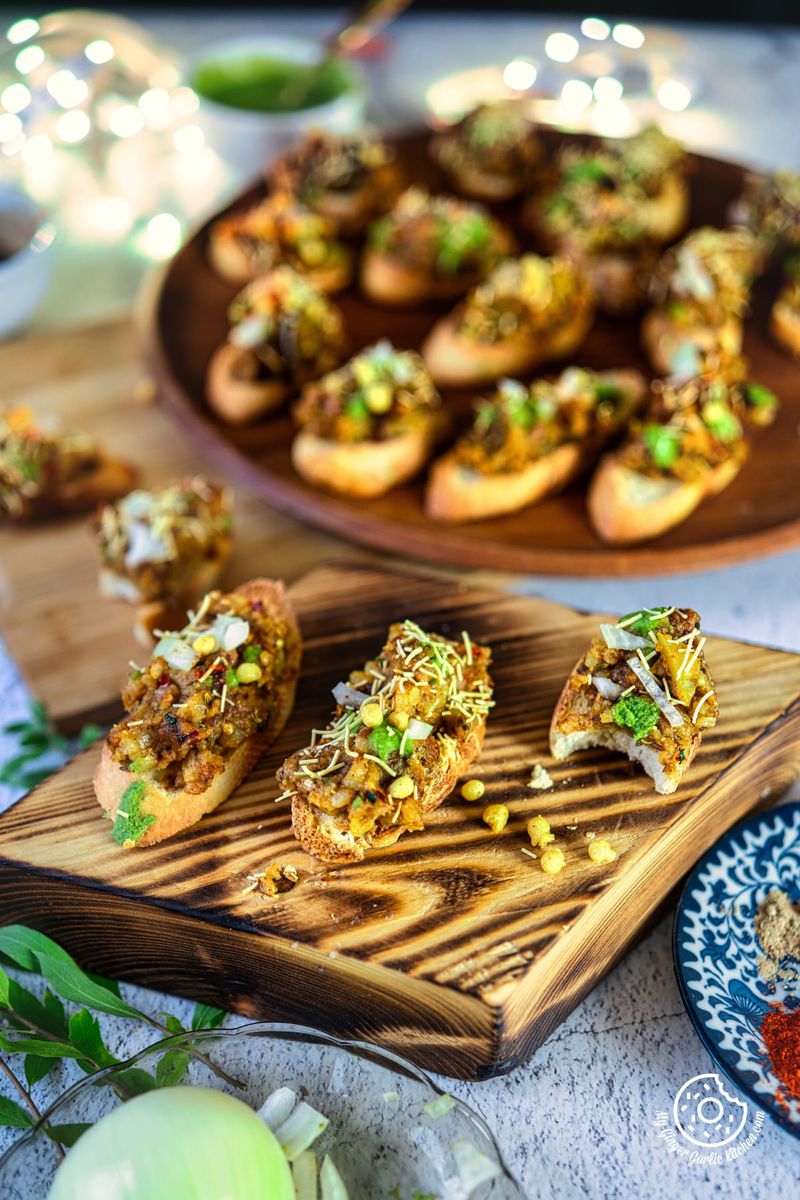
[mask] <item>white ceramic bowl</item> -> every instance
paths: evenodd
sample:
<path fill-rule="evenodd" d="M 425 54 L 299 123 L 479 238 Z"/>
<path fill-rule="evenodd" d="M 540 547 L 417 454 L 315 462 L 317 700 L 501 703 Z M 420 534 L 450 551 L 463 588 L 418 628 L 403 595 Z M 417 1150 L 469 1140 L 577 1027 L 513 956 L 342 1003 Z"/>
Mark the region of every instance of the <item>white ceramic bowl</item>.
<path fill-rule="evenodd" d="M 354 86 L 324 104 L 292 112 L 273 113 L 252 111 L 221 104 L 201 95 L 197 119 L 204 131 L 208 143 L 242 179 L 251 179 L 261 174 L 267 162 L 294 142 L 299 135 L 313 128 L 342 133 L 353 131 L 363 123 L 366 104 L 366 85 L 358 69 L 349 62 L 354 79 Z M 193 57 L 189 64 L 189 83 L 199 68 L 205 65 L 261 55 L 306 64 L 315 62 L 320 56 L 320 44 L 301 38 L 277 35 L 234 39 L 210 46 Z"/>
<path fill-rule="evenodd" d="M 35 202 L 10 184 L 0 183 L 0 251 L 3 256 L 0 260 L 0 338 L 7 337 L 29 321 L 46 293 L 52 274 L 52 256 L 50 252 L 55 236 L 54 226 L 46 220 Z"/>

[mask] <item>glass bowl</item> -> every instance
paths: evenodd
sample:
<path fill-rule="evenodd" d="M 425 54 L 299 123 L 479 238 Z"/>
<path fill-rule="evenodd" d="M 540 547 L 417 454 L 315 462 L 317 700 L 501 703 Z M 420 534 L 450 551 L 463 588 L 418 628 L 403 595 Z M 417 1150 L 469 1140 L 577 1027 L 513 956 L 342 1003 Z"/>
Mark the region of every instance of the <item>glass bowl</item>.
<path fill-rule="evenodd" d="M 440 1105 L 444 1115 L 431 1117 L 423 1108 L 445 1095 L 425 1073 L 393 1053 L 363 1042 L 340 1040 L 302 1026 L 254 1023 L 235 1028 L 176 1035 L 155 1044 L 123 1063 L 94 1073 L 67 1090 L 43 1115 L 38 1125 L 17 1140 L 0 1160 L 0 1194 L 4 1200 L 44 1200 L 59 1162 L 59 1149 L 44 1128 L 96 1121 L 122 1103 L 114 1087 L 134 1067 L 153 1073 L 166 1052 L 181 1048 L 192 1051 L 188 1073 L 182 1082 L 211 1087 L 236 1095 L 258 1109 L 270 1093 L 282 1085 L 293 1088 L 330 1119 L 330 1126 L 314 1145 L 320 1157 L 329 1152 L 348 1188 L 351 1200 L 410 1200 L 415 1192 L 450 1200 L 522 1200 L 522 1194 L 504 1164 L 495 1140 L 483 1120 L 461 1101 Z M 468 1142 L 498 1168 L 496 1177 L 469 1193 L 459 1182 L 453 1151 L 453 1144 Z"/>

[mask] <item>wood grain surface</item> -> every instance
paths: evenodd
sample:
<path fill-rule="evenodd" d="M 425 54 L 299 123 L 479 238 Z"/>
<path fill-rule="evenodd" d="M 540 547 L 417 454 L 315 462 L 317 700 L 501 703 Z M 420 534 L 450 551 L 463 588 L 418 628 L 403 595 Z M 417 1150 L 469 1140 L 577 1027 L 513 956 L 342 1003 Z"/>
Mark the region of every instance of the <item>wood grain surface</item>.
<path fill-rule="evenodd" d="M 18 528 L 0 526 L 0 631 L 32 690 L 61 727 L 71 731 L 87 720 L 107 718 L 118 710 L 120 685 L 126 662 L 144 653 L 132 637 L 133 610 L 129 605 L 100 597 L 97 586 L 98 559 L 86 516 Z M 28 405 L 34 412 L 56 416 L 64 429 L 83 429 L 95 435 L 112 452 L 140 466 L 143 486 L 162 486 L 187 474 L 204 471 L 213 481 L 226 482 L 218 467 L 203 456 L 174 420 L 153 402 L 131 323 L 120 323 L 29 338 L 0 347 L 0 405 Z M 353 550 L 288 518 L 238 490 L 235 499 L 236 538 L 232 560 L 224 578 L 233 585 L 256 574 L 278 574 L 290 581 L 319 561 L 347 554 L 352 560 Z"/>
<path fill-rule="evenodd" d="M 620 957 L 679 878 L 720 834 L 768 793 L 786 787 L 800 769 L 800 656 L 711 637 L 706 654 L 718 691 L 722 715 L 674 796 L 657 796 L 644 776 L 617 756 L 596 750 L 557 765 L 547 755 L 548 723 L 564 678 L 596 629 L 598 618 L 553 603 L 365 566 L 318 568 L 291 588 L 305 637 L 305 657 L 295 711 L 279 741 L 233 797 L 197 827 L 157 847 L 125 852 L 115 844 L 90 789 L 97 748 L 85 752 L 0 818 L 0 921 L 24 921 L 52 934 L 93 969 L 268 1019 L 296 1020 L 381 1043 L 432 1069 L 461 1077 L 483 1077 L 510 1069 L 531 1053 Z M 486 802 L 505 801 L 513 814 L 503 835 L 493 836 L 480 821 L 481 807 L 455 796 L 431 816 L 429 827 L 354 865 L 328 869 L 301 851 L 291 836 L 288 806 L 276 803 L 276 767 L 331 711 L 330 688 L 380 646 L 389 622 L 408 616 L 451 635 L 463 629 L 493 647 L 497 702 L 476 774 L 487 782 Z M 541 812 L 548 817 L 566 854 L 566 869 L 552 878 L 524 853 L 526 820 Z M 274 898 L 246 891 L 248 879 L 274 861 L 294 863 L 301 879 L 292 891 Z M 587 856 L 587 833 L 608 837 L 620 855 L 611 867 L 594 865 Z M 550 770 L 556 785 L 548 792 L 532 792 L 525 786 L 536 761 Z"/>
<path fill-rule="evenodd" d="M 437 563 L 511 571 L 593 575 L 666 573 L 728 564 L 800 544 L 800 490 L 796 485 L 800 446 L 800 365 L 771 343 L 767 330 L 769 308 L 780 283 L 774 272 L 761 279 L 755 287 L 753 309 L 746 325 L 744 350 L 755 378 L 777 392 L 783 404 L 775 425 L 760 435 L 752 457 L 730 489 L 702 505 L 685 523 L 651 543 L 628 548 L 607 548 L 596 538 L 587 521 L 584 502 L 585 479 L 561 494 L 516 514 L 464 526 L 448 527 L 428 521 L 422 506 L 423 483 L 419 480 L 368 503 L 329 496 L 302 481 L 294 472 L 288 455 L 294 428 L 287 413 L 268 418 L 247 429 L 230 430 L 217 421 L 204 404 L 204 380 L 209 357 L 227 333 L 226 308 L 238 288 L 217 278 L 207 263 L 208 224 L 193 237 L 170 264 L 143 317 L 148 351 L 163 396 L 204 450 L 264 498 L 281 509 L 364 544 Z M 418 347 L 443 308 L 423 305 L 407 313 L 368 305 L 353 287 L 339 297 L 353 350 L 387 335 L 400 347 Z M 726 224 L 726 211 L 742 185 L 741 167 L 696 155 L 692 177 L 692 224 Z M 588 367 L 647 366 L 638 343 L 638 318 L 599 318 L 575 360 Z M 412 178 L 444 191 L 447 182 L 427 160 L 424 137 L 417 135 L 398 139 L 399 155 Z M 458 428 L 468 417 L 472 394 L 447 390 L 444 396 Z M 261 193 L 255 188 L 236 204 L 251 204 Z M 500 206 L 497 213 L 513 222 L 513 208 Z"/>

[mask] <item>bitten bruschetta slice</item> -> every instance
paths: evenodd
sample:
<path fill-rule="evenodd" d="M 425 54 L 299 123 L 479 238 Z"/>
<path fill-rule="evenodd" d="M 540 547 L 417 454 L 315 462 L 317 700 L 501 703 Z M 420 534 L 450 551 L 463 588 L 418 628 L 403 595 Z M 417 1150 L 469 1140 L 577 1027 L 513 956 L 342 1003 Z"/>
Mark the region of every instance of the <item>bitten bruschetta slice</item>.
<path fill-rule="evenodd" d="M 390 626 L 387 643 L 376 658 L 335 687 L 336 710 L 326 730 L 313 732 L 309 746 L 288 758 L 276 775 L 285 797 L 291 797 L 294 834 L 306 851 L 328 863 L 360 861 L 369 849 L 393 845 L 404 832 L 423 829 L 426 815 L 438 807 L 452 791 L 460 774 L 477 758 L 482 748 L 487 716 L 493 704 L 489 648 L 473 643 L 465 631 L 458 642 L 423 630 L 410 619 Z"/>
<path fill-rule="evenodd" d="M 544 362 L 572 355 L 585 338 L 594 319 L 594 298 L 589 283 L 580 270 L 566 260 L 527 254 L 518 259 L 509 259 L 499 264 L 487 279 L 477 286 L 460 306 L 436 324 L 422 346 L 422 355 L 435 381 L 440 385 L 462 387 L 494 381 L 504 376 L 528 372 Z"/>
<path fill-rule="evenodd" d="M 643 419 L 634 421 L 628 441 L 602 459 L 589 487 L 588 508 L 592 525 L 600 538 L 611 543 L 630 543 L 655 538 L 686 519 L 703 500 L 722 491 L 734 480 L 750 451 L 745 434 L 749 427 L 770 424 L 777 410 L 777 399 L 769 390 L 757 384 L 704 375 L 677 386 L 655 382 L 650 405 Z"/>
<path fill-rule="evenodd" d="M 363 232 L 369 223 L 389 209 L 403 189 L 403 178 L 394 149 L 371 132 L 338 134 L 316 130 L 309 133 L 272 164 L 267 180 L 274 189 L 292 193 L 305 205 L 334 223 L 340 236 L 353 237 Z"/>
<path fill-rule="evenodd" d="M 700 634 L 700 619 L 695 611 L 666 607 L 633 612 L 616 624 L 603 624 L 567 680 L 555 709 L 550 730 L 550 750 L 556 760 L 565 760 L 578 751 L 595 746 L 616 750 L 639 763 L 653 780 L 657 792 L 668 795 L 676 790 L 701 743 L 702 732 L 716 725 L 720 712 L 716 693 L 703 654 L 706 639 Z"/>
<path fill-rule="evenodd" d="M 91 436 L 84 433 L 56 431 L 51 422 L 36 418 L 29 409 L 20 407 L 0 411 L 0 519 L 22 521 L 90 511 L 98 505 L 124 495 L 136 482 L 137 472 L 131 465 L 107 456 Z"/>
<path fill-rule="evenodd" d="M 221 419 L 230 424 L 245 424 L 276 408 L 298 391 L 304 383 L 331 369 L 343 356 L 346 345 L 341 311 L 291 267 L 281 266 L 253 281 L 242 290 L 229 307 L 230 330 L 227 341 L 214 352 L 209 365 L 207 379 L 207 397 L 210 406 Z"/>
<path fill-rule="evenodd" d="M 433 138 L 430 145 L 431 157 L 448 173 L 456 190 L 475 199 L 490 202 L 508 200 L 529 190 L 535 183 L 545 154 L 535 123 L 529 118 L 524 101 L 507 100 L 479 105 L 454 126 Z"/>
<path fill-rule="evenodd" d="M 481 519 L 516 511 L 560 490 L 592 461 L 613 436 L 626 427 L 646 395 L 645 379 L 635 370 L 597 372 L 571 367 L 554 380 L 537 380 L 531 386 L 509 379 L 501 381 L 494 396 L 478 404 L 472 428 L 432 468 L 426 495 L 426 510 L 433 520 L 460 522 Z"/>
<path fill-rule="evenodd" d="M 100 562 L 99 585 L 102 594 L 137 605 L 136 635 L 149 648 L 154 627 L 167 628 L 183 623 L 187 608 L 216 584 L 230 553 L 232 523 L 230 490 L 217 487 L 198 476 L 157 491 L 134 490 L 117 502 L 106 505 L 97 515 L 96 524 Z"/>
<path fill-rule="evenodd" d="M 352 273 L 352 251 L 336 241 L 336 226 L 329 219 L 305 207 L 290 194 L 276 193 L 249 210 L 224 216 L 214 223 L 209 234 L 209 255 L 212 266 L 219 275 L 232 282 L 245 283 L 285 263 L 305 276 L 312 285 L 322 292 L 331 293 L 339 291 L 349 283 Z"/>
<path fill-rule="evenodd" d="M 700 354 L 718 353 L 723 356 L 738 356 L 742 345 L 742 321 L 748 306 L 752 282 L 763 262 L 763 255 L 756 238 L 747 230 L 741 228 L 719 229 L 704 227 L 692 231 L 681 243 L 665 252 L 652 280 L 651 295 L 653 306 L 643 318 L 642 341 L 655 371 L 670 374 L 676 360 L 687 345 L 695 346 Z"/>
<path fill-rule="evenodd" d="M 366 296 L 375 303 L 393 307 L 406 307 L 429 301 L 455 299 L 487 274 L 498 261 L 514 250 L 513 236 L 480 205 L 448 196 L 432 196 L 421 187 L 413 187 L 404 192 L 390 212 L 371 226 L 361 265 L 361 287 Z"/>
<path fill-rule="evenodd" d="M 786 284 L 776 299 L 771 311 L 770 326 L 774 339 L 794 355 L 800 357 L 800 276 Z"/>
<path fill-rule="evenodd" d="M 306 387 L 293 413 L 300 429 L 292 445 L 292 462 L 299 474 L 313 484 L 359 499 L 382 495 L 417 473 L 427 460 L 444 424 L 439 395 L 421 358 L 415 352 L 395 350 L 389 341 L 382 341 L 362 351 L 342 367 Z"/>
<path fill-rule="evenodd" d="M 107 735 L 93 781 L 97 800 L 113 820 L 112 837 L 125 848 L 153 845 L 192 826 L 231 794 L 281 731 L 291 711 L 300 664 L 301 642 L 296 620 L 282 584 L 263 579 L 248 582 L 229 594 L 209 592 L 182 630 L 161 636 L 146 667 L 134 667 L 121 696 L 127 714 Z"/>

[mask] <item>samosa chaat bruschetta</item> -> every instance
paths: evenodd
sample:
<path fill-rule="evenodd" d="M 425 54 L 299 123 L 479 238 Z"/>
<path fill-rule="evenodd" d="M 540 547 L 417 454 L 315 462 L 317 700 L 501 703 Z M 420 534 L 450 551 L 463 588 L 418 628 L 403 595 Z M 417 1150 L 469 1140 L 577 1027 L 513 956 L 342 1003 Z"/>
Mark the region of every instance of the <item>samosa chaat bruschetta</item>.
<path fill-rule="evenodd" d="M 293 412 L 300 429 L 293 442 L 291 452 L 293 465 L 300 475 L 313 484 L 356 498 L 378 497 L 416 474 L 427 460 L 444 424 L 440 397 L 420 356 L 413 351 L 397 350 L 385 339 L 359 353 L 343 366 L 306 387 Z"/>
<path fill-rule="evenodd" d="M 249 582 L 230 593 L 213 592 L 206 595 L 183 629 L 161 636 L 148 663 L 133 668 L 121 696 L 127 715 L 112 728 L 104 743 L 94 779 L 95 797 L 113 821 L 112 837 L 125 848 L 153 845 L 191 826 L 223 802 L 242 781 L 283 728 L 292 708 L 300 663 L 301 642 L 296 620 L 282 584 L 262 579 Z"/>
<path fill-rule="evenodd" d="M 150 647 L 153 628 L 182 624 L 187 608 L 215 586 L 231 551 L 232 501 L 230 492 L 197 476 L 156 491 L 136 489 L 118 501 L 104 505 L 95 518 L 100 565 L 99 584 L 101 594 L 137 605 L 136 634 L 140 641 Z"/>
<path fill-rule="evenodd" d="M 592 290 L 584 274 L 567 260 L 527 254 L 517 259 L 506 259 L 450 314 L 437 322 L 423 344 L 422 355 L 436 383 L 449 386 L 471 386 L 530 371 L 541 363 L 569 356 L 584 340 L 594 319 L 595 304 Z"/>
<path fill-rule="evenodd" d="M 455 125 L 432 138 L 430 145 L 431 157 L 449 176 L 456 191 L 478 200 L 492 202 L 507 200 L 526 192 L 535 185 L 544 157 L 544 149 L 535 124 L 528 114 L 524 102 L 517 100 L 504 100 L 480 105 L 468 113 Z"/>
<path fill-rule="evenodd" d="M 213 353 L 207 372 L 207 397 L 209 405 L 222 420 L 231 424 L 245 424 L 278 407 L 291 396 L 297 394 L 304 383 L 331 369 L 344 357 L 345 337 L 341 311 L 290 266 L 281 266 L 248 284 L 231 303 L 227 312 L 231 326 L 226 342 Z"/>
<path fill-rule="evenodd" d="M 494 702 L 489 649 L 473 642 L 465 631 L 457 642 L 424 630 L 410 619 L 390 626 L 387 642 L 378 655 L 334 688 L 335 712 L 326 729 L 313 731 L 309 745 L 287 759 L 276 774 L 285 799 L 291 797 L 293 830 L 304 849 L 326 862 L 340 863 L 360 861 L 368 850 L 393 845 L 403 833 L 424 828 L 426 815 L 438 807 L 452 791 L 460 774 L 478 757 L 482 747 L 487 717 Z"/>
<path fill-rule="evenodd" d="M 222 278 L 238 283 L 248 282 L 285 263 L 305 276 L 314 287 L 325 293 L 338 292 L 349 283 L 352 273 L 352 251 L 337 241 L 335 224 L 327 218 L 307 208 L 288 193 L 275 193 L 248 210 L 229 214 L 218 219 L 211 228 L 209 236 L 209 258 L 214 269 Z"/>
<path fill-rule="evenodd" d="M 694 345 L 701 354 L 718 353 L 723 356 L 735 356 L 741 353 L 743 319 L 749 304 L 751 285 L 763 262 L 763 253 L 755 236 L 744 228 L 721 229 L 702 227 L 694 230 L 676 246 L 665 252 L 652 279 L 650 294 L 653 306 L 645 315 L 642 326 L 642 343 L 654 369 L 668 375 L 686 345 Z"/>
<path fill-rule="evenodd" d="M 369 223 L 389 209 L 403 189 L 403 175 L 396 160 L 396 151 L 376 135 L 368 131 L 345 134 L 313 130 L 276 160 L 268 173 L 268 182 L 273 188 L 295 195 L 301 203 L 333 222 L 340 236 L 352 237 L 362 233 Z"/>
<path fill-rule="evenodd" d="M 55 425 L 24 407 L 0 409 L 0 519 L 19 522 L 90 511 L 98 505 L 122 496 L 134 486 L 138 472 L 129 464 L 108 456 L 90 435 L 80 432 L 61 432 Z"/>
<path fill-rule="evenodd" d="M 560 490 L 594 459 L 612 438 L 626 427 L 646 395 L 645 378 L 633 370 L 596 372 L 571 366 L 553 380 L 538 379 L 529 385 L 510 379 L 502 380 L 493 396 L 478 403 L 472 426 L 431 469 L 426 495 L 426 510 L 431 519 L 452 522 L 477 520 L 516 511 Z"/>
<path fill-rule="evenodd" d="M 514 251 L 514 240 L 510 232 L 481 205 L 446 195 L 432 195 L 420 187 L 411 187 L 404 192 L 390 211 L 371 226 L 361 265 L 361 289 L 373 303 L 394 307 L 406 307 L 429 301 L 455 299 L 484 277 L 498 261 Z"/>
<path fill-rule="evenodd" d="M 710 375 L 674 385 L 658 381 L 653 384 L 652 398 L 644 417 L 633 422 L 628 440 L 601 460 L 589 487 L 588 510 L 593 527 L 604 542 L 629 543 L 655 538 L 686 519 L 706 498 L 718 494 L 734 480 L 749 453 L 747 430 L 771 423 L 777 411 L 777 400 L 773 393 L 759 384 Z"/>
<path fill-rule="evenodd" d="M 778 343 L 794 355 L 800 357 L 800 273 L 794 278 L 789 280 L 780 291 L 771 309 L 770 328 L 773 336 Z"/>
<path fill-rule="evenodd" d="M 788 249 L 800 249 L 800 173 L 784 169 L 768 173 L 748 173 L 740 196 L 731 207 L 729 215 L 731 223 L 747 227 L 768 253 Z"/>
<path fill-rule="evenodd" d="M 674 793 L 699 748 L 703 731 L 714 727 L 720 714 L 717 695 L 703 655 L 706 639 L 700 634 L 700 619 L 695 611 L 668 607 L 644 609 L 613 623 L 604 624 L 570 675 L 557 703 L 550 729 L 550 750 L 556 760 L 565 760 L 578 751 L 596 746 L 616 750 L 639 763 L 653 780 L 657 793 Z"/>

